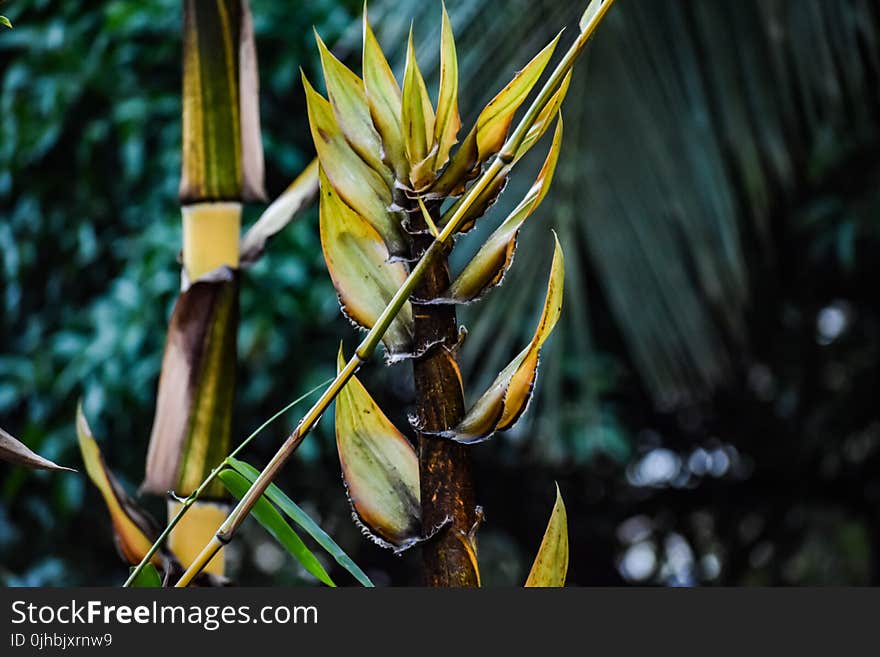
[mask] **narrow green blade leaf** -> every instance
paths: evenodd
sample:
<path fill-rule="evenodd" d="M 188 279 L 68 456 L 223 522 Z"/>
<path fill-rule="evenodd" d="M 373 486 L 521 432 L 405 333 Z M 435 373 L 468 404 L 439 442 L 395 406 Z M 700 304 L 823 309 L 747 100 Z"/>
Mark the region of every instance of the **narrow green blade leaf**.
<path fill-rule="evenodd" d="M 0 24 L 1 24 L 11 29 L 13 27 L 12 24 L 7 17 L 3 16 L 0 16 Z"/>
<path fill-rule="evenodd" d="M 255 518 L 306 570 L 328 586 L 335 587 L 334 583 L 316 557 L 305 545 L 293 529 L 289 526 L 280 513 L 264 495 L 255 503 L 252 513 Z M 225 469 L 219 473 L 218 477 L 231 494 L 240 499 L 246 494 L 250 486 L 250 482 L 235 470 Z"/>
<path fill-rule="evenodd" d="M 132 581 L 131 586 L 135 588 L 161 588 L 162 584 L 161 578 L 155 566 L 151 563 L 147 563 L 134 580 Z M 133 566 L 130 570 L 134 570 Z"/>
<path fill-rule="evenodd" d="M 6 461 L 14 464 L 37 469 L 57 470 L 76 471 L 70 468 L 60 466 L 53 462 L 40 456 L 2 429 L 0 429 L 0 460 Z"/>
<path fill-rule="evenodd" d="M 338 564 L 346 570 L 365 587 L 373 587 L 371 580 L 322 528 L 313 520 L 275 484 L 270 484 L 265 494 L 271 501 L 295 523 L 305 531 L 335 559 Z M 249 464 L 234 458 L 228 458 L 227 463 L 252 484 L 257 478 L 260 472 Z"/>
<path fill-rule="evenodd" d="M 563 587 L 567 573 L 569 558 L 569 550 L 566 509 L 557 484 L 556 489 L 556 500 L 537 555 L 525 584 L 526 587 Z"/>

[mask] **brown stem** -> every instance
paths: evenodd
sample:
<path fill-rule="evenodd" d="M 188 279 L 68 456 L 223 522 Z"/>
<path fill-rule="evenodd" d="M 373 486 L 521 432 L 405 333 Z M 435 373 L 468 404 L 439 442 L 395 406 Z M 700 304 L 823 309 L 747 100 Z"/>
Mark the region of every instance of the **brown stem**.
<path fill-rule="evenodd" d="M 456 312 L 454 305 L 433 305 L 415 304 L 414 309 L 415 348 L 417 353 L 428 350 L 413 362 L 419 424 L 424 433 L 419 432 L 420 487 L 423 531 L 427 533 L 449 521 L 447 526 L 422 546 L 425 585 L 438 587 L 477 586 L 479 580 L 466 545 L 467 538 L 477 519 L 471 457 L 468 447 L 431 434 L 457 425 L 464 415 L 463 391 L 454 348 L 458 339 Z M 430 299 L 438 297 L 448 288 L 450 280 L 446 256 L 433 260 L 412 297 L 418 299 Z M 413 255 L 419 258 L 433 240 L 430 235 L 417 235 L 414 239 Z M 415 227 L 424 227 L 424 222 L 417 210 L 411 216 Z"/>

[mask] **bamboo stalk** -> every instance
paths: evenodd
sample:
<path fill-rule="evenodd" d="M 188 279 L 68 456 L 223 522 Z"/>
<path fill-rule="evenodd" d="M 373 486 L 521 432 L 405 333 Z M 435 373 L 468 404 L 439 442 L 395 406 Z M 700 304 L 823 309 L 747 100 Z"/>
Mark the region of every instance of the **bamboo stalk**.
<path fill-rule="evenodd" d="M 477 521 L 475 489 L 471 461 L 471 451 L 467 446 L 436 436 L 439 432 L 458 425 L 466 412 L 460 373 L 452 347 L 458 340 L 456 309 L 454 304 L 416 304 L 414 308 L 414 351 L 420 355 L 412 361 L 417 403 L 421 513 L 423 535 L 429 535 L 434 528 L 446 525 L 443 530 L 422 546 L 424 583 L 429 586 L 479 586 L 479 576 L 467 546 L 459 537 L 469 533 Z M 415 292 L 416 298 L 428 300 L 438 298 L 448 289 L 450 282 L 447 252 L 431 263 Z M 429 235 L 416 235 L 413 256 L 417 257 L 431 244 Z M 422 214 L 424 227 L 418 223 L 419 214 L 415 210 L 412 214 L 415 227 L 420 228 L 429 226 L 430 214 Z"/>
<path fill-rule="evenodd" d="M 441 257 L 474 202 L 504 166 L 512 163 L 516 152 L 534 122 L 580 54 L 614 0 L 606 0 L 582 31 L 552 73 L 514 131 L 508 138 L 498 155 L 465 194 L 462 202 L 439 234 L 429 246 L 358 347 L 352 357 L 282 445 L 221 526 L 215 535 L 176 583 L 175 587 L 185 587 L 232 538 L 257 501 L 272 482 L 277 474 L 339 392 L 360 367 L 374 352 L 384 333 L 437 257 Z"/>

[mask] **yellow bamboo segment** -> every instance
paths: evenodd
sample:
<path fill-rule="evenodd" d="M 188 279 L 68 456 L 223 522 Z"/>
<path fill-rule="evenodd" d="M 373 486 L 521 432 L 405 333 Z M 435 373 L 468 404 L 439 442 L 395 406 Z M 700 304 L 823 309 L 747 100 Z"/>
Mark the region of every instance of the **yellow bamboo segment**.
<path fill-rule="evenodd" d="M 197 500 L 181 519 L 169 536 L 169 547 L 185 568 L 195 561 L 205 544 L 211 540 L 225 519 L 229 509 L 227 505 Z M 225 571 L 225 553 L 221 551 L 212 558 L 205 568 L 205 572 L 223 576 Z M 167 503 L 168 517 L 173 519 L 181 509 L 182 503 L 170 498 Z"/>
<path fill-rule="evenodd" d="M 241 204 L 234 202 L 207 202 L 189 205 L 182 207 L 183 243 L 183 264 L 190 282 L 219 267 L 226 266 L 235 269 L 239 264 L 239 238 L 241 222 Z"/>

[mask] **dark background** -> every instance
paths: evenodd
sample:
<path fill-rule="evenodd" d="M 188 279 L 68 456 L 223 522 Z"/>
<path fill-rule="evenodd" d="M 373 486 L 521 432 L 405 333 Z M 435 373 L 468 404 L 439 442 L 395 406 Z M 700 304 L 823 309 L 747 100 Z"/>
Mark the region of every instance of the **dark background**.
<path fill-rule="evenodd" d="M 553 226 L 566 248 L 566 306 L 560 326 L 544 352 L 536 399 L 516 429 L 476 448 L 479 497 L 488 517 L 480 533 L 480 560 L 485 584 L 521 584 L 537 549 L 558 481 L 568 507 L 571 544 L 570 584 L 880 584 L 880 443 L 877 263 L 880 208 L 880 9 L 872 0 L 685 0 L 617 2 L 577 70 L 564 110 L 566 137 L 553 190 L 522 234 L 510 280 L 488 299 L 461 314 L 471 332 L 462 352 L 466 389 L 473 396 L 528 339 L 541 305 Z M 141 481 L 166 323 L 179 287 L 180 9 L 176 1 L 8 1 L 0 7 L 16 26 L 0 34 L 0 425 L 49 458 L 78 468 L 73 418 L 79 397 L 111 466 L 132 492 Z M 236 435 L 243 437 L 287 402 L 332 374 L 339 338 L 353 345 L 354 333 L 340 314 L 322 261 L 314 210 L 277 236 L 266 258 L 244 278 Z M 9 585 L 119 584 L 127 571 L 114 552 L 106 510 L 84 475 L 31 472 L 0 463 L 0 582 Z M 360 2 L 252 0 L 261 68 L 261 108 L 269 193 L 276 196 L 312 157 L 299 71 L 320 80 L 311 25 L 358 71 Z M 460 102 L 466 127 L 486 101 L 563 25 L 574 27 L 581 8 L 567 2 L 449 0 L 461 68 Z M 381 585 L 417 582 L 418 554 L 396 558 L 365 541 L 350 520 L 329 421 L 302 448 L 279 482 Z M 371 20 L 398 73 L 410 19 L 415 19 L 418 59 L 436 88 L 439 3 L 373 1 Z M 245 584 L 299 584 L 309 579 L 255 523 L 229 549 L 234 578 Z M 376 363 L 362 378 L 402 428 L 411 395 L 404 366 L 387 371 Z M 491 229 L 531 183 L 546 146 L 537 147 L 481 230 Z M 262 466 L 296 419 L 296 410 L 261 436 L 246 459 Z M 457 264 L 477 245 L 473 238 L 460 241 Z M 161 499 L 143 502 L 164 518 Z"/>

